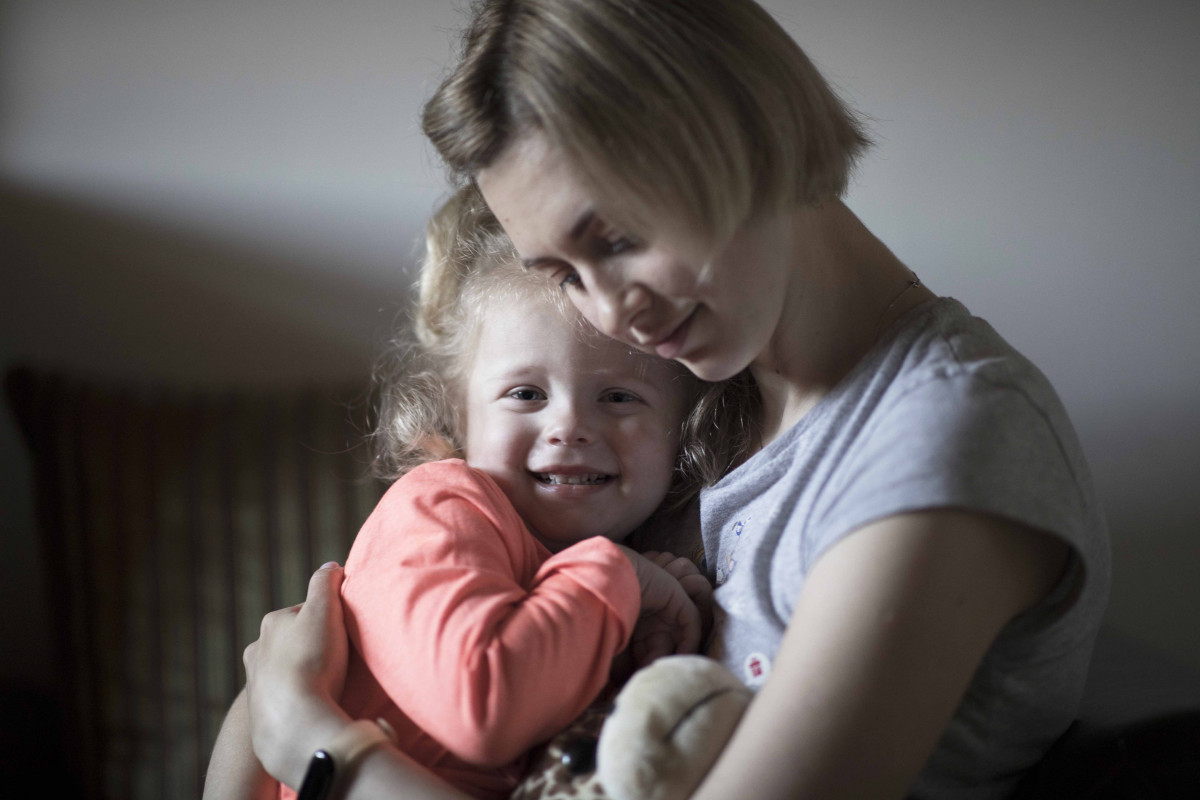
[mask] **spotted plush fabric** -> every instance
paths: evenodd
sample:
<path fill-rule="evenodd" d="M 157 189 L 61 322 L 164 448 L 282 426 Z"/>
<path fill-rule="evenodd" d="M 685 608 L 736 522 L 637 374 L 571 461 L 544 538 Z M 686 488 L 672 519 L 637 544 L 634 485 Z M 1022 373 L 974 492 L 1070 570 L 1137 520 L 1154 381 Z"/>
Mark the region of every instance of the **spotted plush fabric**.
<path fill-rule="evenodd" d="M 595 773 L 595 747 L 604 721 L 611 709 L 611 702 L 601 701 L 589 707 L 566 729 L 551 739 L 531 760 L 531 766 L 523 781 L 512 791 L 511 800 L 609 800 Z"/>

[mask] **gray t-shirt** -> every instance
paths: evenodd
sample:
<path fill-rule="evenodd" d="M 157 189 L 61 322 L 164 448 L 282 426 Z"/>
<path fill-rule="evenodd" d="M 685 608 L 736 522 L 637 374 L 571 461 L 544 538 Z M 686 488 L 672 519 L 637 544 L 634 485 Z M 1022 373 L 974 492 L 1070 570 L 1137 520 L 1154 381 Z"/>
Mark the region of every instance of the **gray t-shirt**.
<path fill-rule="evenodd" d="M 1092 647 L 1107 598 L 1111 567 L 1106 528 L 1079 442 L 1060 401 L 1043 374 L 957 301 L 940 297 L 905 313 L 853 370 L 797 424 L 700 496 L 707 570 L 716 587 L 717 621 L 708 651 L 754 688 L 765 680 L 809 571 L 825 551 L 864 525 L 905 511 L 952 507 L 1004 517 L 1058 537 L 1070 546 L 1071 556 L 1062 581 L 1040 604 L 1010 622 L 989 649 L 954 717 L 912 791 L 920 798 L 1003 798 L 1071 722 L 1077 710 Z"/>

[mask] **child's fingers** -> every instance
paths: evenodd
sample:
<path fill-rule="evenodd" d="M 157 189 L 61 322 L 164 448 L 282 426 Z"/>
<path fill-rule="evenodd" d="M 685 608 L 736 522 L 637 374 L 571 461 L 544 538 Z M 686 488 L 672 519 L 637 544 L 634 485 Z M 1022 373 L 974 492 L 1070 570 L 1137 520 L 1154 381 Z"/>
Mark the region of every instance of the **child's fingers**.
<path fill-rule="evenodd" d="M 641 554 L 657 566 L 665 569 L 670 562 L 675 559 L 675 555 L 669 552 L 651 551 L 646 551 Z"/>
<path fill-rule="evenodd" d="M 674 556 L 669 553 L 664 553 L 663 556 L 669 556 L 670 560 L 660 564 L 661 567 L 675 578 L 682 581 L 686 576 L 701 576 L 700 569 L 689 559 L 682 556 Z"/>
<path fill-rule="evenodd" d="M 687 594 L 698 606 L 703 602 L 710 604 L 713 596 L 713 587 L 703 575 L 686 575 L 678 579 Z"/>
<path fill-rule="evenodd" d="M 634 658 L 638 667 L 646 666 L 661 657 L 669 655 L 675 651 L 675 642 L 670 632 L 666 630 L 655 630 L 647 632 L 634 641 L 632 646 Z"/>
<path fill-rule="evenodd" d="M 675 644 L 674 652 L 681 654 L 698 653 L 703 627 L 701 612 L 694 603 L 688 603 L 681 611 L 678 630 L 679 634 Z"/>
<path fill-rule="evenodd" d="M 702 631 L 708 629 L 712 622 L 714 599 L 713 587 L 704 575 L 691 575 L 682 577 L 679 582 L 690 599 L 700 612 Z"/>

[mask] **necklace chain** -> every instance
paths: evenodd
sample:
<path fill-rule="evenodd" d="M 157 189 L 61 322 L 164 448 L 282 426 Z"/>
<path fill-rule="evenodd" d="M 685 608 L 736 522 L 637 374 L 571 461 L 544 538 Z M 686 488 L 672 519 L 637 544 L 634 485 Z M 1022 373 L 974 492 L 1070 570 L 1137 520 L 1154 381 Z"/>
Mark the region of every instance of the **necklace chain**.
<path fill-rule="evenodd" d="M 916 288 L 922 285 L 920 279 L 915 273 L 911 273 L 911 278 L 903 289 L 898 293 L 884 310 L 878 320 L 872 339 L 873 343 L 877 341 L 882 331 L 882 326 L 889 313 L 906 293 L 911 289 Z"/>

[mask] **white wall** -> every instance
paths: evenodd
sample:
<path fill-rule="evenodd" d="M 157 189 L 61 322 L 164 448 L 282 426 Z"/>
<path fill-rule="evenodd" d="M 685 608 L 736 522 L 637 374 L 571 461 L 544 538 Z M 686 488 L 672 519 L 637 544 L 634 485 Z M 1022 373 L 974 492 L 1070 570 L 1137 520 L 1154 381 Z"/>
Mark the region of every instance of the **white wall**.
<path fill-rule="evenodd" d="M 281 384 L 362 374 L 376 340 L 392 321 L 421 226 L 441 191 L 441 175 L 417 128 L 417 114 L 450 54 L 460 4 L 441 0 L 168 4 L 5 0 L 0 15 L 0 366 L 27 359 L 93 374 L 188 385 Z M 772 0 L 769 5 L 870 123 L 879 144 L 863 165 L 848 202 L 932 288 L 965 301 L 1039 364 L 1059 388 L 1089 454 L 1114 533 L 1115 575 L 1110 622 L 1200 666 L 1200 534 L 1200 423 L 1200 322 L 1200 80 L 1200 5 L 1188 0 L 1150 2 L 1062 0 L 998 3 L 945 0 Z M 0 423 L 0 601 L 4 642 L 25 642 L 21 658 L 6 658 L 0 680 L 44 681 L 46 658 L 42 610 L 21 598 L 39 590 L 26 494 L 27 465 L 6 412 Z"/>

